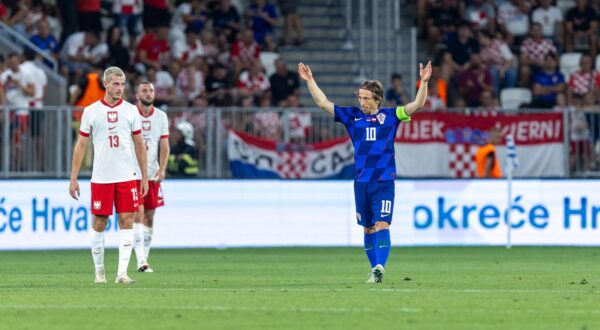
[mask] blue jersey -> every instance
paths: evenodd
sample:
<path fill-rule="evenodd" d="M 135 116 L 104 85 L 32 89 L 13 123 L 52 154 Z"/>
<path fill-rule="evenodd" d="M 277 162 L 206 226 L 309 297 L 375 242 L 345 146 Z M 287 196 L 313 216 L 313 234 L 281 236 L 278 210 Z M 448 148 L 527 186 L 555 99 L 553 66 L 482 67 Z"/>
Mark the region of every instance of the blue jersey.
<path fill-rule="evenodd" d="M 392 108 L 380 108 L 376 115 L 369 115 L 365 114 L 357 107 L 342 107 L 335 105 L 334 110 L 335 120 L 344 124 L 351 138 L 355 151 L 354 155 L 355 165 L 355 181 L 360 182 L 373 182 L 394 180 L 396 176 L 394 141 L 395 135 L 400 122 L 411 120 L 404 112 L 404 107 Z"/>

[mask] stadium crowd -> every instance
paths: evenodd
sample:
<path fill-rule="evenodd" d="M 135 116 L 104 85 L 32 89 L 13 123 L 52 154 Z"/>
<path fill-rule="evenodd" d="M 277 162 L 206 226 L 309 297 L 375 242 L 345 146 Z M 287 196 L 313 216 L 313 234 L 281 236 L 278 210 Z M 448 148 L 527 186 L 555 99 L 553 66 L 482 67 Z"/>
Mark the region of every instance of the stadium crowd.
<path fill-rule="evenodd" d="M 600 100 L 600 56 L 598 52 L 600 0 L 472 0 L 468 1 L 448 0 L 418 0 L 418 26 L 421 38 L 426 41 L 429 54 L 434 60 L 434 73 L 440 74 L 433 81 L 428 104 L 430 109 L 437 110 L 447 107 L 475 107 L 491 110 L 506 108 L 510 101 L 516 101 L 512 107 L 547 109 L 560 111 L 565 110 L 571 112 L 571 131 L 572 149 L 578 149 L 579 156 L 586 154 L 584 168 L 589 169 L 593 166 L 593 152 L 600 154 L 599 131 L 600 122 L 597 115 L 583 114 L 580 110 L 596 110 Z"/>
<path fill-rule="evenodd" d="M 102 70 L 110 66 L 119 66 L 128 75 L 125 99 L 135 103 L 135 86 L 142 80 L 152 81 L 156 90 L 155 105 L 163 107 L 206 107 L 210 106 L 299 107 L 299 81 L 296 73 L 287 69 L 284 60 L 277 53 L 278 47 L 292 46 L 299 47 L 303 45 L 302 28 L 296 9 L 296 1 L 287 0 L 269 1 L 262 0 L 242 1 L 218 0 L 61 0 L 53 1 L 31 0 L 0 0 L 0 20 L 26 38 L 57 61 L 59 74 L 68 81 L 68 98 L 64 103 L 82 108 L 99 99 L 104 92 L 100 78 Z M 42 107 L 46 78 L 42 69 L 33 73 L 26 63 L 33 61 L 34 53 L 26 51 L 24 55 L 12 54 L 0 60 L 0 104 L 16 107 Z M 282 122 L 277 114 L 264 112 L 258 114 L 249 122 L 275 137 L 280 133 Z M 185 121 L 193 125 L 192 135 L 197 139 L 206 125 L 206 114 L 184 114 L 184 118 L 171 118 L 172 130 L 178 130 L 177 122 Z M 275 55 L 267 58 L 278 58 L 271 64 L 273 73 L 268 77 L 261 56 L 264 51 Z M 279 40 L 275 38 L 274 29 L 277 24 L 285 26 Z M 76 111 L 73 116 L 74 128 L 78 128 L 82 111 Z M 20 114 L 24 121 L 32 121 L 28 110 L 23 109 Z M 44 65 L 52 66 L 51 62 L 45 60 Z M 33 94 L 33 88 L 40 91 Z M 184 129 L 180 133 L 190 133 Z"/>
<path fill-rule="evenodd" d="M 559 99 L 564 96 L 568 105 L 577 106 L 583 105 L 588 95 L 593 95 L 595 105 L 599 102 L 600 74 L 594 68 L 598 53 L 598 13 L 600 2 L 595 0 L 557 1 L 572 6 L 559 8 L 554 0 L 474 0 L 468 1 L 446 0 L 419 0 L 418 23 L 421 37 L 427 41 L 428 51 L 434 61 L 435 68 L 444 84 L 436 84 L 447 90 L 436 92 L 448 107 L 500 107 L 500 98 L 503 89 L 518 87 L 529 89 L 533 96 L 532 101 L 521 107 L 550 108 L 561 106 Z M 575 71 L 566 67 L 571 58 L 578 58 Z M 572 53 L 580 55 L 576 57 L 564 56 Z"/>
<path fill-rule="evenodd" d="M 288 95 L 297 94 L 297 89 L 292 90 L 272 89 L 270 80 L 279 76 L 267 77 L 260 59 L 260 52 L 276 52 L 278 45 L 289 45 L 291 41 L 291 31 L 287 31 L 281 40 L 274 40 L 274 28 L 278 23 L 279 15 L 291 15 L 286 10 L 288 1 L 279 1 L 281 8 L 264 0 L 251 1 L 247 9 L 235 5 L 229 0 L 188 0 L 171 2 L 167 0 L 77 0 L 74 7 L 71 1 L 46 2 L 41 0 L 27 0 L 19 1 L 3 0 L 0 4 L 0 19 L 5 23 L 25 36 L 33 43 L 59 61 L 60 73 L 69 81 L 70 103 L 76 105 L 83 92 L 78 88 L 88 72 L 113 65 L 124 68 L 128 74 L 128 98 L 132 99 L 135 82 L 141 79 L 149 79 L 154 82 L 160 96 L 158 105 L 189 106 L 196 104 L 204 104 L 221 106 L 236 105 L 286 105 Z M 296 46 L 301 45 L 303 39 L 298 39 Z"/>
<path fill-rule="evenodd" d="M 69 82 L 67 104 L 82 107 L 98 99 L 103 92 L 100 80 L 101 70 L 112 65 L 123 68 L 128 78 L 125 99 L 135 102 L 134 87 L 140 80 L 150 80 L 156 87 L 156 106 L 206 107 L 213 106 L 300 107 L 298 75 L 287 68 L 281 56 L 274 63 L 274 73 L 268 77 L 260 53 L 275 53 L 280 46 L 301 46 L 304 40 L 296 9 L 297 1 L 236 0 L 0 0 L 0 19 L 57 60 L 59 73 Z M 524 89 L 531 97 L 531 101 L 518 101 L 516 106 L 570 111 L 572 115 L 571 139 L 578 148 L 589 154 L 600 153 L 600 118 L 595 115 L 584 115 L 576 110 L 596 108 L 600 100 L 600 72 L 594 67 L 600 62 L 598 28 L 600 0 L 417 0 L 417 24 L 434 66 L 425 108 L 435 112 L 450 108 L 474 107 L 494 111 L 506 106 L 501 99 L 517 89 L 522 94 Z M 0 61 L 0 105 L 41 107 L 46 79 L 44 72 L 31 66 L 36 55 L 26 50 L 23 56 L 12 54 Z M 261 135 L 276 139 L 281 137 L 283 124 L 278 113 L 263 111 L 244 121 L 230 120 Z M 400 75 L 393 74 L 385 97 L 387 106 L 406 103 L 408 93 Z M 201 134 L 206 127 L 206 112 L 171 119 L 172 130 L 180 120 L 190 123 L 198 151 L 202 151 Z M 310 115 L 299 113 L 290 117 L 290 126 L 295 129 L 291 137 L 306 138 L 311 125 Z M 281 38 L 275 38 L 274 27 L 281 24 L 286 25 Z M 32 120 L 25 109 L 17 113 L 25 121 Z M 80 111 L 74 114 L 74 128 L 78 127 Z M 596 166 L 590 161 L 586 168 Z"/>

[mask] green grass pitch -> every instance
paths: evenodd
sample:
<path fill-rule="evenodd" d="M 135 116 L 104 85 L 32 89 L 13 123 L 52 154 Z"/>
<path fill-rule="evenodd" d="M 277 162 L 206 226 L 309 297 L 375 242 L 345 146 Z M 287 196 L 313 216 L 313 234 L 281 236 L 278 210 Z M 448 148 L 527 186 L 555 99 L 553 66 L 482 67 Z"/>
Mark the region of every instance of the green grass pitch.
<path fill-rule="evenodd" d="M 508 250 L 498 247 L 476 247 L 460 248 L 439 247 L 435 248 L 393 248 L 383 284 L 366 284 L 368 264 L 362 248 L 296 248 L 151 250 L 151 261 L 156 273 L 140 274 L 130 267 L 130 276 L 139 281 L 136 285 L 128 286 L 114 284 L 117 259 L 117 249 L 108 249 L 105 258 L 108 284 L 93 284 L 93 265 L 89 250 L 58 251 L 0 252 L 0 329 L 307 329 L 600 329 L 600 259 L 597 248 L 553 247 L 519 247 Z"/>

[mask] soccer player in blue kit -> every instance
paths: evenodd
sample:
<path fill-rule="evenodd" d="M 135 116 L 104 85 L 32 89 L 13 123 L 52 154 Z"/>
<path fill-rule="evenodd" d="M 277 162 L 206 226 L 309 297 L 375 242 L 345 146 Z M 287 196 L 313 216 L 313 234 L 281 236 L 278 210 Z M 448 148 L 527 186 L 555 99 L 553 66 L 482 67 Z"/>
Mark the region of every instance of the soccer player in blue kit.
<path fill-rule="evenodd" d="M 357 92 L 359 107 L 344 107 L 333 104 L 318 86 L 309 67 L 302 63 L 298 63 L 298 74 L 305 81 L 315 103 L 324 111 L 334 116 L 335 121 L 343 123 L 351 138 L 354 147 L 355 173 L 354 187 L 357 223 L 364 227 L 364 244 L 366 253 L 371 265 L 371 272 L 366 283 L 382 283 L 385 269 L 391 246 L 389 228 L 392 218 L 394 198 L 394 180 L 396 176 L 394 140 L 398 126 L 401 122 L 410 120 L 412 115 L 418 111 L 425 103 L 427 95 L 427 84 L 432 72 L 431 61 L 424 67 L 420 64 L 421 84 L 414 101 L 405 105 L 394 108 L 381 108 L 384 90 L 382 84 L 375 80 L 363 81 Z"/>

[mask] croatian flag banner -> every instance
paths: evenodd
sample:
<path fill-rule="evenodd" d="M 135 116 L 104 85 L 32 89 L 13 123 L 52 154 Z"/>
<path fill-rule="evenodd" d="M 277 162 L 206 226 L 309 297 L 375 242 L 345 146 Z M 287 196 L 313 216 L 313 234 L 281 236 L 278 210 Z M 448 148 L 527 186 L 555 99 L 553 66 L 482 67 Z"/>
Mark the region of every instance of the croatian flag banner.
<path fill-rule="evenodd" d="M 514 138 L 515 144 L 519 145 L 520 155 L 519 167 L 513 173 L 515 177 L 561 177 L 565 175 L 564 159 L 567 154 L 563 144 L 563 118 L 561 113 L 553 112 L 534 114 L 518 114 L 486 113 L 476 114 L 432 113 L 424 112 L 416 114 L 412 121 L 400 125 L 397 132 L 395 144 L 398 177 L 438 177 L 461 178 L 475 177 L 475 163 L 474 156 L 479 146 L 487 140 L 490 127 L 499 127 L 504 138 L 511 134 Z M 496 148 L 501 165 L 506 163 L 506 142 L 504 139 Z"/>
<path fill-rule="evenodd" d="M 287 179 L 352 179 L 354 175 L 353 147 L 349 138 L 336 139 L 321 143 L 298 145 L 281 143 L 246 134 L 241 132 L 231 130 L 228 134 L 228 157 L 233 178 L 264 178 Z"/>

